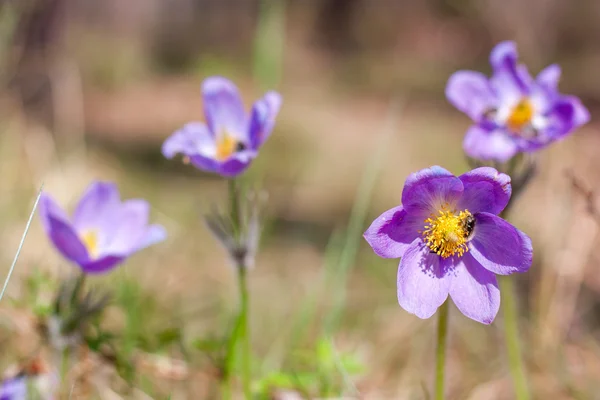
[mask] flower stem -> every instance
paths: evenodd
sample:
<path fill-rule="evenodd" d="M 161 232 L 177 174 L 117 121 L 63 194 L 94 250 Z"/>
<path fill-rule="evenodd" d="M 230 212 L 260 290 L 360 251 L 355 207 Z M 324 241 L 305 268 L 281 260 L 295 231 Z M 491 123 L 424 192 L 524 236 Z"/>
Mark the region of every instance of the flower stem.
<path fill-rule="evenodd" d="M 438 311 L 439 319 L 438 318 L 437 341 L 436 361 L 435 384 L 435 400 L 444 400 L 444 370 L 446 350 L 446 342 L 448 326 L 448 314 L 449 310 L 448 301 L 446 301 L 439 307 Z"/>
<path fill-rule="evenodd" d="M 67 377 L 69 370 L 70 353 L 70 349 L 67 345 L 62 349 L 61 356 L 61 366 L 60 373 L 61 385 L 64 389 L 64 385 L 68 383 L 67 381 Z"/>
<path fill-rule="evenodd" d="M 239 275 L 239 284 L 241 304 L 240 315 L 240 330 L 239 335 L 242 342 L 242 377 L 244 393 L 246 399 L 251 399 L 251 353 L 250 349 L 249 318 L 249 300 L 247 282 L 247 268 L 243 266 L 238 267 Z"/>
<path fill-rule="evenodd" d="M 236 268 L 238 275 L 240 305 L 239 312 L 229 338 L 224 366 L 224 377 L 223 394 L 226 399 L 231 397 L 231 378 L 237 358 L 238 346 L 241 346 L 241 350 L 242 384 L 245 399 L 252 399 L 251 386 L 251 359 L 249 325 L 249 296 L 247 280 L 247 267 L 244 262 L 242 257 L 236 260 Z M 240 192 L 236 180 L 232 179 L 229 182 L 229 214 L 233 229 L 235 240 L 239 242 L 239 237 L 243 228 L 243 224 L 239 200 Z"/>
<path fill-rule="evenodd" d="M 241 227 L 241 219 L 239 203 L 239 188 L 236 179 L 229 179 L 229 210 L 231 222 L 233 225 L 233 232 L 237 240 L 239 235 Z"/>
<path fill-rule="evenodd" d="M 513 381 L 515 393 L 516 400 L 529 400 L 530 398 L 523 364 L 521 356 L 521 348 L 517 322 L 518 318 L 515 300 L 515 290 L 512 279 L 506 275 L 499 278 L 499 284 L 502 295 L 502 300 L 504 319 L 506 344 L 508 356 L 509 366 Z"/>

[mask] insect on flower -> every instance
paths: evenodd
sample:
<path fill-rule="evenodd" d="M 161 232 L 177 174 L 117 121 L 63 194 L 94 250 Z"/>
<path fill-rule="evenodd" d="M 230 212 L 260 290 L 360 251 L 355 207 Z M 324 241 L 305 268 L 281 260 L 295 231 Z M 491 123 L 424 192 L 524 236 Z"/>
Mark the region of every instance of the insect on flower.
<path fill-rule="evenodd" d="M 530 238 L 497 215 L 507 206 L 511 196 L 510 176 L 488 167 L 478 168 L 457 177 L 438 165 L 412 174 L 407 178 L 402 194 L 402 204 L 385 212 L 373 222 L 364 235 L 376 254 L 385 258 L 401 258 L 398 270 L 397 291 L 399 304 L 407 311 L 421 318 L 430 318 L 449 295 L 460 311 L 469 318 L 487 324 L 492 322 L 499 309 L 500 295 L 495 274 L 505 275 L 528 270 L 532 262 L 532 247 Z"/>
<path fill-rule="evenodd" d="M 277 92 L 271 91 L 265 94 L 263 98 L 254 103 L 251 114 L 247 115 L 238 91 L 235 85 L 230 81 L 222 77 L 209 77 L 202 83 L 202 93 L 206 123 L 198 122 L 190 122 L 166 139 L 162 147 L 162 152 L 165 157 L 172 158 L 179 153 L 183 155 L 185 161 L 200 169 L 227 177 L 234 177 L 244 172 L 258 153 L 259 149 L 271 133 L 281 104 L 281 97 Z"/>
<path fill-rule="evenodd" d="M 40 201 L 40 214 L 42 222 L 48 236 L 54 245 L 64 257 L 80 266 L 85 273 L 101 273 L 111 270 L 135 252 L 166 239 L 166 232 L 161 225 L 148 225 L 150 206 L 145 200 L 136 199 L 121 201 L 118 189 L 114 183 L 95 182 L 90 185 L 78 204 L 71 219 L 67 215 L 48 194 L 44 193 Z"/>
<path fill-rule="evenodd" d="M 478 159 L 504 162 L 519 152 L 531 152 L 542 148 L 555 141 L 563 138 L 575 129 L 589 121 L 590 114 L 577 97 L 560 94 L 557 89 L 561 71 L 557 64 L 548 66 L 533 79 L 524 65 L 518 63 L 518 56 L 515 43 L 507 41 L 498 44 L 491 52 L 490 61 L 493 71 L 491 79 L 476 71 L 458 71 L 451 76 L 446 86 L 446 96 L 453 105 L 472 119 L 475 124 L 469 128 L 463 142 L 463 147 L 468 156 Z"/>

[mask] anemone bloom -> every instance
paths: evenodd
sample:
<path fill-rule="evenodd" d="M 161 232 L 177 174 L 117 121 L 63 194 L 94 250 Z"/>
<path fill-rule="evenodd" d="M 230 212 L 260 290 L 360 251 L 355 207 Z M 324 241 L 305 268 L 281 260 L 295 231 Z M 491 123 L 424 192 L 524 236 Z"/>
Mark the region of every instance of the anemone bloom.
<path fill-rule="evenodd" d="M 498 44 L 491 53 L 490 60 L 493 71 L 491 79 L 478 72 L 470 71 L 458 71 L 451 76 L 446 86 L 446 96 L 455 107 L 469 116 L 475 123 L 468 131 L 464 139 L 463 148 L 468 155 L 478 159 L 505 162 L 518 152 L 532 152 L 564 137 L 578 127 L 588 122 L 590 118 L 589 113 L 577 97 L 560 94 L 557 88 L 561 72 L 559 65 L 551 65 L 542 70 L 534 80 L 524 65 L 519 64 L 515 43 L 509 41 Z"/>
<path fill-rule="evenodd" d="M 206 124 L 199 122 L 191 122 L 176 132 L 165 141 L 162 147 L 162 152 L 165 157 L 171 158 L 180 153 L 196 167 L 209 172 L 213 172 L 226 177 L 233 177 L 243 173 L 257 155 L 259 149 L 269 136 L 273 128 L 275 119 L 281 106 L 281 97 L 278 93 L 271 91 L 265 94 L 263 98 L 254 103 L 250 117 L 245 113 L 243 104 L 236 86 L 230 81 L 221 77 L 209 77 L 202 83 L 202 92 Z"/>
<path fill-rule="evenodd" d="M 92 274 L 105 272 L 115 267 L 135 252 L 165 239 L 167 234 L 161 225 L 148 225 L 149 205 L 145 200 L 135 199 L 121 202 L 118 187 L 113 183 L 95 182 L 90 185 L 78 204 L 71 219 L 48 194 L 44 193 L 40 201 L 40 213 L 43 225 L 51 241 L 64 257 L 80 266 L 84 272 Z"/>
<path fill-rule="evenodd" d="M 430 318 L 450 295 L 457 307 L 465 316 L 485 324 L 491 323 L 499 310 L 500 296 L 495 274 L 505 275 L 528 270 L 532 262 L 532 248 L 530 238 L 497 215 L 507 206 L 511 195 L 510 177 L 488 167 L 478 168 L 457 177 L 437 165 L 410 175 L 405 183 L 402 194 L 402 205 L 386 211 L 371 224 L 364 236 L 377 255 L 386 258 L 401 258 L 397 278 L 397 292 L 399 304 L 407 311 L 421 318 Z"/>
<path fill-rule="evenodd" d="M 55 373 L 47 372 L 31 375 L 23 373 L 11 378 L 5 379 L 0 386 L 0 400 L 26 400 L 30 399 L 49 400 L 55 399 L 54 393 L 58 386 L 58 378 Z"/>
<path fill-rule="evenodd" d="M 1 384 L 0 389 L 0 400 L 25 400 L 28 398 L 27 391 L 27 384 L 25 376 L 21 376 L 13 378 L 7 379 Z"/>

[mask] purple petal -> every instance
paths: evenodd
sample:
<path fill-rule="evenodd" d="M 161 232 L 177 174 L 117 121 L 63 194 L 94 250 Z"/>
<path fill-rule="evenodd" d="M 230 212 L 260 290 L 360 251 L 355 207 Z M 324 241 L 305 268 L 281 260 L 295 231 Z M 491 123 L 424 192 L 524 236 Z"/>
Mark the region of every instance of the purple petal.
<path fill-rule="evenodd" d="M 23 376 L 19 376 L 19 377 L 7 379 L 3 381 L 0 390 L 0 400 L 28 400 L 28 394 L 26 378 Z"/>
<path fill-rule="evenodd" d="M 45 229 L 50 239 L 54 245 L 64 257 L 78 264 L 85 262 L 88 258 L 87 250 L 81 241 L 73 228 L 66 218 L 65 214 L 55 202 L 48 195 L 43 194 L 40 200 L 40 215 Z"/>
<path fill-rule="evenodd" d="M 221 161 L 200 155 L 197 155 L 190 157 L 190 162 L 197 168 L 209 172 L 216 173 L 224 177 L 234 177 L 244 172 L 249 166 L 254 157 L 256 157 L 257 152 L 250 150 L 245 150 L 232 154 L 226 161 Z"/>
<path fill-rule="evenodd" d="M 251 150 L 246 150 L 244 151 L 236 152 L 227 160 L 221 163 L 218 163 L 215 172 L 222 176 L 227 177 L 234 177 L 244 172 L 249 166 L 252 160 L 256 157 L 257 153 Z"/>
<path fill-rule="evenodd" d="M 197 154 L 196 155 L 190 156 L 189 159 L 192 165 L 197 168 L 204 171 L 209 172 L 215 172 L 219 169 L 220 162 L 212 158 Z"/>
<path fill-rule="evenodd" d="M 146 233 L 149 213 L 149 204 L 143 200 L 136 199 L 123 202 L 118 212 L 111 216 L 111 227 L 104 234 L 108 240 L 105 244 L 98 249 L 100 255 L 127 256 L 136 251 L 140 243 L 142 243 Z"/>
<path fill-rule="evenodd" d="M 250 136 L 250 146 L 252 149 L 256 149 L 266 141 L 272 131 L 275 121 L 277 115 L 281 106 L 282 100 L 281 95 L 276 92 L 272 91 L 267 93 L 264 97 L 256 102 L 253 107 L 251 116 L 249 138 Z"/>
<path fill-rule="evenodd" d="M 537 83 L 548 91 L 557 91 L 560 78 L 561 74 L 561 68 L 556 64 L 554 64 L 549 66 L 544 69 L 537 75 L 536 80 Z"/>
<path fill-rule="evenodd" d="M 406 250 L 400 262 L 397 277 L 397 293 L 400 306 L 408 312 L 413 314 L 420 318 L 425 319 L 431 317 L 447 298 L 452 278 L 449 274 L 445 274 L 446 268 L 449 261 L 431 253 L 420 239 L 416 239 Z"/>
<path fill-rule="evenodd" d="M 473 214 L 480 212 L 487 212 L 497 215 L 505 208 L 509 201 L 512 193 L 511 178 L 507 175 L 503 173 L 499 173 L 496 169 L 488 167 L 481 167 L 470 171 L 458 177 L 463 182 L 464 190 L 463 194 L 458 204 L 458 209 L 462 210 L 467 209 Z"/>
<path fill-rule="evenodd" d="M 216 136 L 224 131 L 240 139 L 245 139 L 247 134 L 247 119 L 242 101 L 237 88 L 230 80 L 222 77 L 211 77 L 204 80 L 202 87 L 202 93 L 206 120 L 209 128 Z"/>
<path fill-rule="evenodd" d="M 499 129 L 491 130 L 487 130 L 477 125 L 472 125 L 466 133 L 463 143 L 463 148 L 466 154 L 471 157 L 483 160 L 495 160 L 501 162 L 505 162 L 516 154 L 519 150 L 517 145 L 506 133 Z"/>
<path fill-rule="evenodd" d="M 418 231 L 423 229 L 424 225 L 423 218 L 408 215 L 401 205 L 386 211 L 374 221 L 364 234 L 364 237 L 377 255 L 386 258 L 401 258 L 406 250 L 419 235 Z"/>
<path fill-rule="evenodd" d="M 484 212 L 475 215 L 476 221 L 472 240 L 470 241 L 469 252 L 473 258 L 479 262 L 486 269 L 496 274 L 507 275 L 517 272 L 524 272 L 528 270 L 532 263 L 533 250 L 531 241 L 529 237 L 501 218 L 497 216 Z"/>
<path fill-rule="evenodd" d="M 454 205 L 457 199 L 459 199 L 463 189 L 462 182 L 448 171 L 438 166 L 432 166 L 432 167 L 410 174 L 405 183 L 402 194 L 402 204 L 405 210 L 410 214 L 414 214 L 417 216 L 428 215 L 432 213 L 437 213 L 443 205 L 447 204 Z"/>
<path fill-rule="evenodd" d="M 500 304 L 500 294 L 495 275 L 481 266 L 472 256 L 467 253 L 461 259 L 461 260 L 452 271 L 452 279 L 449 294 L 459 310 L 467 317 L 484 324 L 491 324 L 497 314 Z"/>
<path fill-rule="evenodd" d="M 167 238 L 167 234 L 165 229 L 163 226 L 154 224 L 146 228 L 146 231 L 142 239 L 141 243 L 138 243 L 137 250 L 140 250 L 163 241 Z"/>
<path fill-rule="evenodd" d="M 99 274 L 107 272 L 117 267 L 120 263 L 124 261 L 126 257 L 122 256 L 118 256 L 108 255 L 95 260 L 91 260 L 86 262 L 81 265 L 81 267 L 85 273 L 92 274 Z"/>
<path fill-rule="evenodd" d="M 120 202 L 120 195 L 116 184 L 105 182 L 94 182 L 89 186 L 76 207 L 73 218 L 73 225 L 79 232 L 89 229 L 93 229 L 100 230 L 105 225 L 108 218 L 112 214 L 118 209 Z"/>
<path fill-rule="evenodd" d="M 495 70 L 513 69 L 517 63 L 518 59 L 518 55 L 516 46 L 515 42 L 511 41 L 505 41 L 496 45 L 492 51 L 490 55 L 490 63 Z"/>
<path fill-rule="evenodd" d="M 554 112 L 561 121 L 571 130 L 589 122 L 590 118 L 590 113 L 577 97 L 573 96 L 563 96 L 559 102 L 555 105 Z"/>
<path fill-rule="evenodd" d="M 507 41 L 499 44 L 492 50 L 490 57 L 490 62 L 494 71 L 490 81 L 492 88 L 500 99 L 502 104 L 512 104 L 517 102 L 524 96 L 529 94 L 533 81 L 525 66 L 518 65 L 518 56 L 515 43 L 511 41 Z"/>
<path fill-rule="evenodd" d="M 576 128 L 589 122 L 591 118 L 589 111 L 582 103 L 579 99 L 573 96 L 567 97 L 567 101 L 571 102 L 574 109 L 573 119 L 574 127 Z"/>
<path fill-rule="evenodd" d="M 536 150 L 573 132 L 573 130 L 588 122 L 590 118 L 589 111 L 582 104 L 579 99 L 574 96 L 562 96 L 553 104 L 552 109 L 547 113 L 548 122 L 548 126 L 541 131 L 538 140 L 530 141 L 528 151 Z"/>
<path fill-rule="evenodd" d="M 466 114 L 476 122 L 483 117 L 486 112 L 497 107 L 497 99 L 489 84 L 487 77 L 481 73 L 470 71 L 458 71 L 452 75 L 448 81 L 445 92 L 448 100 L 458 109 Z"/>
<path fill-rule="evenodd" d="M 210 148 L 214 148 L 214 139 L 211 133 L 203 123 L 197 122 L 193 122 L 187 124 L 181 129 L 172 134 L 171 136 L 166 139 L 162 146 L 162 154 L 167 158 L 172 158 L 177 154 L 182 154 L 190 157 L 201 153 L 205 153 L 202 149 Z"/>

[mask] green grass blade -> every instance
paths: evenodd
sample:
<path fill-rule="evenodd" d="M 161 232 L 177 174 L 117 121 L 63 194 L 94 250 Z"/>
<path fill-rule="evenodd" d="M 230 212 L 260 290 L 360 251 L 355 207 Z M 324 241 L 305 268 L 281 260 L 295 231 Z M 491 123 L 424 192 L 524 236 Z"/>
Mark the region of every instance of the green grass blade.
<path fill-rule="evenodd" d="M 8 274 L 3 286 L 2 290 L 0 293 L 0 301 L 1 301 L 7 288 L 9 282 L 22 249 L 28 232 L 40 199 L 42 193 L 43 187 L 43 183 L 40 188 L 35 202 L 33 208 L 31 212 L 19 245 L 14 258 Z"/>
<path fill-rule="evenodd" d="M 285 0 L 261 0 L 258 20 L 256 29 L 254 47 L 254 77 L 263 90 L 277 88 L 280 82 L 282 73 L 283 57 L 285 34 Z"/>

